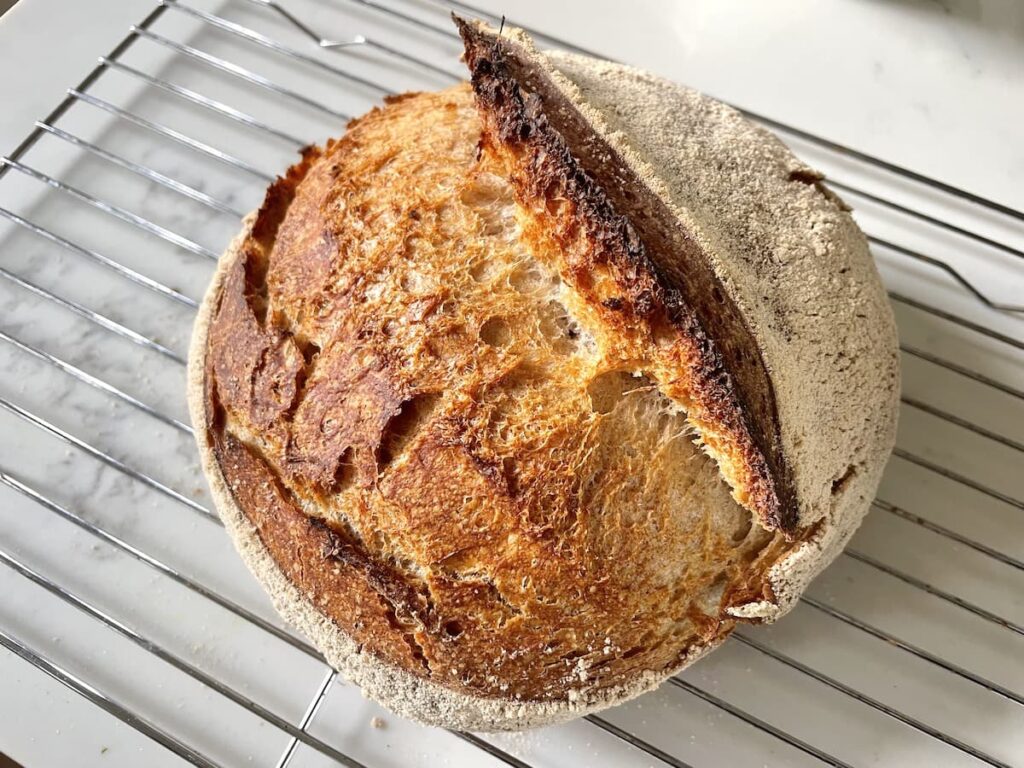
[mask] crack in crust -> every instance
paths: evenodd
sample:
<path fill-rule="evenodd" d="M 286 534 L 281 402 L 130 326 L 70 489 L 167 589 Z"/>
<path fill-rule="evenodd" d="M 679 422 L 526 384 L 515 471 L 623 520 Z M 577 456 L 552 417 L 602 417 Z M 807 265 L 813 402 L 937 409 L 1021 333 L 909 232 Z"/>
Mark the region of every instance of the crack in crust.
<path fill-rule="evenodd" d="M 557 233 L 558 246 L 571 257 L 578 290 L 591 291 L 611 316 L 638 327 L 646 326 L 654 337 L 671 337 L 678 348 L 680 375 L 670 393 L 683 406 L 733 486 L 736 499 L 759 515 L 764 525 L 794 536 L 798 517 L 791 470 L 782 452 L 775 395 L 757 344 L 726 288 L 719 283 L 696 242 L 657 196 L 647 188 L 610 145 L 589 129 L 584 119 L 516 45 L 479 25 L 454 17 L 466 46 L 466 59 L 485 126 L 485 139 L 500 145 L 521 202 L 536 211 L 544 227 Z M 547 201 L 563 198 L 569 203 L 554 211 Z M 604 286 L 595 279 L 596 273 L 607 276 Z"/>

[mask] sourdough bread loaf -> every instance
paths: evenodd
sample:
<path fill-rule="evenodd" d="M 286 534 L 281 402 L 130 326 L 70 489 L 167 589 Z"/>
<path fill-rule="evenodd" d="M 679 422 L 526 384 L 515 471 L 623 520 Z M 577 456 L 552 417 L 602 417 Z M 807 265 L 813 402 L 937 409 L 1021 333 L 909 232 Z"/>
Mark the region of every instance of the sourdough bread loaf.
<path fill-rule="evenodd" d="M 245 560 L 286 618 L 307 633 L 333 666 L 388 708 L 422 721 L 470 729 L 508 729 L 557 722 L 639 695 L 723 641 L 739 621 L 773 620 L 790 607 L 808 581 L 837 554 L 865 514 L 894 439 L 899 374 L 893 320 L 864 238 L 842 203 L 775 138 L 719 102 L 640 71 L 573 55 L 537 52 L 525 34 L 459 21 L 472 81 L 441 92 L 401 95 L 351 123 L 343 137 L 312 149 L 272 187 L 223 257 L 198 317 L 190 357 L 190 403 L 203 462 L 219 511 Z"/>

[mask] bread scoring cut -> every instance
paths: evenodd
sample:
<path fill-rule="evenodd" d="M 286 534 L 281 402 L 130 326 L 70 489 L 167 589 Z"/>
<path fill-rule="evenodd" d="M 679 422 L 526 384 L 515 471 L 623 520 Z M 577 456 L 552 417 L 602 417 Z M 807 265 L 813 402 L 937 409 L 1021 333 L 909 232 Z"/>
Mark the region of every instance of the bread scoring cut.
<path fill-rule="evenodd" d="M 742 312 L 743 295 L 709 262 L 673 272 L 663 237 L 657 261 L 646 255 L 654 226 L 638 217 L 663 214 L 641 177 L 629 177 L 621 150 L 550 116 L 574 108 L 594 66 L 577 59 L 542 59 L 519 34 L 503 43 L 482 27 L 463 27 L 477 98 L 465 84 L 440 93 L 400 96 L 352 123 L 344 137 L 312 150 L 275 185 L 223 259 L 200 316 L 190 359 L 190 402 L 206 470 L 228 529 L 283 613 L 309 632 L 333 664 L 387 705 L 418 719 L 471 728 L 510 728 L 563 719 L 638 694 L 721 641 L 739 619 L 774 618 L 850 533 L 865 510 L 891 438 L 891 402 L 874 403 L 857 449 L 835 447 L 859 468 L 827 491 L 827 509 L 799 510 L 802 465 L 784 452 L 787 400 L 757 327 Z M 832 244 L 819 269 L 855 268 L 853 279 L 871 302 L 881 290 L 855 227 L 835 200 L 796 180 L 814 218 L 785 225 Z M 870 308 L 877 359 L 893 367 L 891 324 L 883 302 Z M 715 317 L 692 307 L 687 292 L 720 307 L 735 334 L 705 328 Z M 577 77 L 576 86 L 539 85 L 558 66 Z M 694 260 L 709 246 L 684 226 Z M 764 163 L 796 163 L 776 144 Z M 717 117 L 699 113 L 686 117 L 713 131 Z M 580 159 L 603 154 L 607 162 L 585 170 Z M 752 373 L 730 371 L 728 360 L 747 361 Z M 632 208 L 621 202 L 630 193 L 652 205 Z M 679 88 L 678 101 L 704 102 Z M 703 270 L 684 291 L 676 283 Z M 531 132 L 545 141 L 524 149 Z"/>

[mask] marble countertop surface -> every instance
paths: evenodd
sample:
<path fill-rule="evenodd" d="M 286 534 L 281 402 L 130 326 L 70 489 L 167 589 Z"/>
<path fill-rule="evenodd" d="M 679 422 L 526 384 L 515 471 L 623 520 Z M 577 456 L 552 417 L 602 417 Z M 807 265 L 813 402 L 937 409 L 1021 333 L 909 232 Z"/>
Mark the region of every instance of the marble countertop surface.
<path fill-rule="evenodd" d="M 514 7 L 516 18 L 581 45 L 673 78 L 735 104 L 808 130 L 1019 208 L 1024 208 L 1024 141 L 1020 141 L 1020 126 L 1024 124 L 1024 5 L 1006 0 L 829 0 L 779 0 L 770 4 L 736 0 L 649 0 L 626 9 L 614 1 L 550 3 L 543 0 L 520 0 Z M 154 5 L 150 0 L 106 0 L 102 3 L 66 3 L 61 0 L 22 0 L 0 23 L 0 94 L 0 148 L 7 152 L 94 62 L 98 52 L 107 50 Z M 495 13 L 514 11 L 497 1 L 480 4 Z"/>
<path fill-rule="evenodd" d="M 301 51 L 312 63 L 282 57 L 218 29 L 169 1 L 148 39 L 139 40 L 55 124 L 61 133 L 44 136 L 0 183 L 0 276 L 0 474 L 0 609 L 0 629 L 221 764 L 276 766 L 291 748 L 288 734 L 180 671 L 182 665 L 213 677 L 289 722 L 299 723 L 327 678 L 325 667 L 294 644 L 215 522 L 186 424 L 183 365 L 194 308 L 241 213 L 259 203 L 268 178 L 290 163 L 299 145 L 339 133 L 345 120 L 379 102 L 381 92 L 342 79 L 351 72 L 395 90 L 443 87 L 462 71 L 444 13 L 424 0 L 378 0 L 434 29 L 381 17 L 354 0 L 279 0 L 326 35 L 365 35 L 435 64 L 439 71 L 397 62 L 371 46 L 343 53 L 321 51 L 257 0 L 181 0 L 179 5 L 233 20 Z M 936 263 L 949 265 L 992 301 L 1021 304 L 1023 219 L 995 213 L 784 132 L 793 149 L 836 181 L 868 234 L 894 303 L 906 351 L 899 449 L 878 496 L 893 509 L 875 510 L 845 555 L 812 586 L 810 603 L 774 627 L 743 630 L 744 635 L 819 673 L 818 679 L 736 641 L 680 676 L 712 699 L 670 685 L 608 714 L 608 721 L 694 766 L 819 766 L 823 755 L 854 765 L 960 766 L 1024 763 L 1021 701 L 1007 695 L 1023 689 L 1024 597 L 1024 476 L 1019 472 L 1024 422 L 1024 320 L 984 306 Z M 1024 4 L 991 0 L 847 0 L 568 2 L 479 0 L 480 6 L 590 50 L 658 72 L 755 113 L 824 137 L 1020 211 L 1024 206 Z M 154 4 L 151 0 L 23 0 L 0 21 L 0 151 L 8 153 Z M 0 647 L 0 749 L 27 766 L 181 766 L 182 759 Z M 499 765 L 451 733 L 415 726 L 380 710 L 347 685 L 332 680 L 307 731 L 370 766 Z M 588 722 L 488 740 L 535 766 L 647 766 L 658 760 Z M 229 120 L 140 78 L 139 71 L 246 112 L 274 133 Z M 240 64 L 290 91 L 258 89 L 179 51 L 184 44 Z M 52 581 L 121 624 L 120 634 L 45 587 Z M 296 748 L 291 768 L 335 764 L 306 745 Z M 161 646 L 163 660 L 133 641 L 133 633 Z M 873 200 L 873 196 L 925 214 L 931 221 Z M 790 735 L 789 741 L 771 736 L 758 722 Z M 144 179 L 123 161 L 159 174 Z M 873 635 L 836 612 L 878 629 Z"/>

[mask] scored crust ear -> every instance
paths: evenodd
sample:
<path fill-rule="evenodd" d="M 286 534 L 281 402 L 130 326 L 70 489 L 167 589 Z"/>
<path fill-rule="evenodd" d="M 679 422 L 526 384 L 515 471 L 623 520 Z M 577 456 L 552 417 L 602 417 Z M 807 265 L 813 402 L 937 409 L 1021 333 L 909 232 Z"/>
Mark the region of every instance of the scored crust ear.
<path fill-rule="evenodd" d="M 648 182 L 596 126 L 585 105 L 572 97 L 573 89 L 535 50 L 530 39 L 517 30 L 501 34 L 481 23 L 453 16 L 465 44 L 465 56 L 482 121 L 484 146 L 502 159 L 521 206 L 553 242 L 576 292 L 610 325 L 661 361 L 661 387 L 686 413 L 704 448 L 716 461 L 736 500 L 756 515 L 764 527 L 795 539 L 801 518 L 801 506 L 789 457 L 784 453 L 775 391 L 756 337 L 698 241 Z"/>

